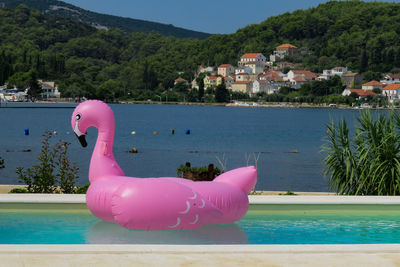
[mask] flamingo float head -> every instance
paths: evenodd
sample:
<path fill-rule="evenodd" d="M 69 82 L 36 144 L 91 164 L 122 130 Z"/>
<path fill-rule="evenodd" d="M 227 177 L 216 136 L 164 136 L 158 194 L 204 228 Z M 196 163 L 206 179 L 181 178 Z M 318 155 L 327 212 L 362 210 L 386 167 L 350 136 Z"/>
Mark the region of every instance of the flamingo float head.
<path fill-rule="evenodd" d="M 98 128 L 99 132 L 110 132 L 113 136 L 115 126 L 114 117 L 113 113 L 111 109 L 108 105 L 101 101 L 95 100 L 88 100 L 83 102 L 76 107 L 72 115 L 71 122 L 71 126 L 83 147 L 87 147 L 87 143 L 85 137 L 87 133 L 87 129 L 93 126 Z"/>

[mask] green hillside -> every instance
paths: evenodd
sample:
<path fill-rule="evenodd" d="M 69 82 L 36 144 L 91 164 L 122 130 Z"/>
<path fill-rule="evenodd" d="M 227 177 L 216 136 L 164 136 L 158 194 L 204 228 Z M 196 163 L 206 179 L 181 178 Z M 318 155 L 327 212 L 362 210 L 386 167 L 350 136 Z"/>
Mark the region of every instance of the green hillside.
<path fill-rule="evenodd" d="M 165 24 L 142 20 L 109 15 L 101 14 L 89 11 L 61 1 L 53 0 L 0 0 L 0 4 L 4 7 L 13 9 L 22 4 L 46 14 L 50 14 L 85 22 L 99 28 L 118 28 L 128 33 L 135 32 L 141 32 L 148 33 L 152 31 L 156 31 L 165 36 L 173 36 L 181 38 L 191 38 L 204 39 L 210 36 L 210 34 L 196 31 L 189 30 Z"/>
<path fill-rule="evenodd" d="M 165 37 L 158 33 L 134 33 L 128 34 L 116 29 L 111 31 L 97 30 L 85 24 L 40 13 L 21 6 L 14 10 L 0 9 L 0 67 L 1 71 L 0 84 L 7 80 L 11 84 L 15 84 L 22 88 L 34 75 L 46 80 L 55 80 L 59 82 L 65 96 L 85 96 L 102 98 L 129 97 L 137 99 L 154 98 L 173 86 L 174 79 L 180 76 L 191 81 L 199 65 L 218 65 L 224 63 L 235 64 L 244 52 L 261 52 L 267 57 L 276 46 L 283 43 L 292 43 L 300 48 L 300 55 L 287 59 L 300 64 L 304 68 L 317 72 L 336 66 L 347 66 L 352 70 L 364 73 L 366 77 L 378 77 L 385 72 L 400 73 L 400 4 L 394 3 L 352 1 L 332 1 L 307 10 L 300 10 L 269 18 L 260 24 L 246 27 L 228 35 L 213 35 L 205 40 Z M 183 87 L 176 92 L 168 91 L 168 99 L 188 99 L 191 93 Z"/>

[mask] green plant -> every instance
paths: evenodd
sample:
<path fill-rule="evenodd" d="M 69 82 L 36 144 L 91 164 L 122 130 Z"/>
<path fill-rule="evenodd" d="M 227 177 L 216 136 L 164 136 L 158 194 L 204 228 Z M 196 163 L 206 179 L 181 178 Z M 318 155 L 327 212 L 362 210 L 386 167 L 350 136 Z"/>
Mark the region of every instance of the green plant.
<path fill-rule="evenodd" d="M 213 163 L 207 166 L 199 167 L 191 167 L 189 162 L 185 164 L 187 165 L 180 165 L 177 170 L 177 176 L 180 177 L 196 180 L 211 180 L 222 173 L 222 172 L 218 167 L 214 167 Z"/>
<path fill-rule="evenodd" d="M 24 188 L 15 188 L 11 189 L 9 193 L 29 193 L 28 189 Z"/>
<path fill-rule="evenodd" d="M 285 193 L 278 194 L 281 195 L 298 195 L 296 193 L 292 192 L 289 190 Z"/>
<path fill-rule="evenodd" d="M 58 172 L 57 176 L 60 189 L 63 193 L 74 193 L 76 190 L 75 184 L 78 178 L 78 171 L 79 169 L 76 163 L 72 165 L 70 160 L 67 156 L 68 147 L 71 143 L 60 141 L 55 145 L 54 150 L 57 157 L 56 165 L 58 168 Z"/>
<path fill-rule="evenodd" d="M 355 136 L 350 138 L 346 121 L 342 120 L 336 126 L 332 121 L 327 127 L 328 139 L 322 150 L 328 153 L 324 160 L 326 166 L 325 175 L 330 175 L 329 182 L 329 186 L 339 194 L 360 195 L 400 195 L 400 118 L 398 114 L 392 111 L 389 116 L 383 114 L 379 114 L 376 120 L 372 118 L 369 110 L 360 113 L 360 117 L 357 120 L 358 124 L 355 127 Z"/>
<path fill-rule="evenodd" d="M 72 167 L 70 161 L 67 156 L 68 143 L 61 140 L 54 146 L 50 146 L 50 140 L 52 137 L 52 133 L 47 130 L 42 136 L 42 145 L 41 152 L 38 157 L 39 163 L 31 168 L 29 168 L 25 171 L 23 167 L 18 167 L 16 170 L 20 182 L 26 184 L 28 192 L 35 193 L 56 193 L 60 191 L 63 193 L 74 193 L 76 189 L 75 184 L 77 177 L 78 168 L 75 163 Z"/>
<path fill-rule="evenodd" d="M 79 194 L 86 194 L 87 191 L 90 185 L 90 183 L 89 183 L 85 185 L 77 188 L 76 193 Z"/>

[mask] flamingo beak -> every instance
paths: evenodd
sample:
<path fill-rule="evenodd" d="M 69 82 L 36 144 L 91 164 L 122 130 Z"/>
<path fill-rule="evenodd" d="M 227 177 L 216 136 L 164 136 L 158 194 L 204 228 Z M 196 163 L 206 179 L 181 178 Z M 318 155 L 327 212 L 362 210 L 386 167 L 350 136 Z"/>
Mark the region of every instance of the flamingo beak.
<path fill-rule="evenodd" d="M 75 134 L 82 146 L 82 147 L 86 147 L 87 145 L 86 138 L 85 140 L 86 133 L 83 133 L 79 130 L 78 121 L 76 121 L 74 131 Z"/>
<path fill-rule="evenodd" d="M 87 147 L 87 143 L 85 137 L 85 135 L 78 136 L 75 132 L 75 134 L 77 137 L 82 146 L 83 147 Z"/>

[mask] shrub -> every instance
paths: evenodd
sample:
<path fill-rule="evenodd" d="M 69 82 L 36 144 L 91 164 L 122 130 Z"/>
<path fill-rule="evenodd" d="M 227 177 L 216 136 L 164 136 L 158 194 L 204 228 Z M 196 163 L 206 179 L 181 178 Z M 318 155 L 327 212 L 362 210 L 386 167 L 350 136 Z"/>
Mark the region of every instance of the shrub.
<path fill-rule="evenodd" d="M 29 193 L 28 189 L 24 188 L 15 188 L 11 189 L 9 193 Z"/>
<path fill-rule="evenodd" d="M 77 194 L 86 194 L 87 191 L 90 185 L 90 184 L 91 183 L 87 184 L 81 187 L 78 187 L 78 189 L 76 191 Z"/>
<path fill-rule="evenodd" d="M 355 134 L 354 138 L 349 138 L 349 130 L 345 120 L 340 121 L 336 126 L 332 121 L 327 127 L 328 141 L 323 147 L 323 151 L 328 153 L 324 160 L 326 167 L 325 174 L 330 175 L 329 182 L 329 186 L 339 194 L 360 195 L 400 195 L 400 117 L 393 110 L 389 116 L 380 113 L 377 119 L 373 119 L 369 111 L 361 112 L 359 119 L 357 119 L 358 123 L 355 127 Z"/>
<path fill-rule="evenodd" d="M 50 140 L 52 137 L 52 133 L 47 130 L 42 136 L 42 147 L 38 159 L 39 163 L 31 168 L 29 168 L 25 171 L 23 167 L 18 167 L 16 170 L 20 182 L 26 184 L 28 192 L 35 193 L 55 193 L 60 190 L 63 193 L 75 193 L 75 185 L 77 178 L 78 168 L 75 163 L 72 167 L 70 161 L 67 156 L 68 145 L 70 144 L 61 140 L 55 145 L 51 147 L 50 144 Z M 58 170 L 58 174 L 54 172 Z"/>
<path fill-rule="evenodd" d="M 197 167 L 191 167 L 189 162 L 187 162 L 186 165 L 181 165 L 177 170 L 177 176 L 196 181 L 210 181 L 214 179 L 214 178 L 222 173 L 220 169 L 216 166 L 215 169 L 213 164 L 207 165 L 209 166 Z"/>

